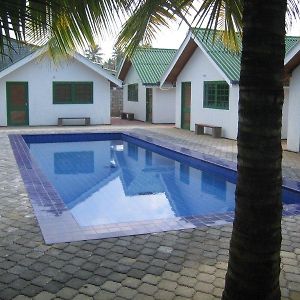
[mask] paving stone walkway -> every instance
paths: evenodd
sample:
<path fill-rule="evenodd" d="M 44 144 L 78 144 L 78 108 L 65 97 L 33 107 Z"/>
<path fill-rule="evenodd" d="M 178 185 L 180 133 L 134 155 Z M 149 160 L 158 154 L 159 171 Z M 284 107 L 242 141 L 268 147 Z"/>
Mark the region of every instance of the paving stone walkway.
<path fill-rule="evenodd" d="M 164 300 L 173 299 L 220 299 L 223 287 L 228 258 L 228 250 L 231 231 L 231 225 L 212 227 L 204 227 L 196 229 L 107 239 L 45 245 L 9 144 L 7 134 L 18 132 L 62 132 L 70 129 L 62 128 L 37 128 L 13 130 L 0 129 L 0 299 L 38 299 L 42 300 L 53 299 L 101 299 L 160 299 Z M 300 216 L 284 218 L 283 223 L 282 262 L 281 284 L 283 299 L 300 300 Z M 189 132 L 162 126 L 150 126 L 136 129 L 146 131 L 150 135 L 160 136 L 196 150 L 234 160 L 236 156 L 236 145 L 234 141 L 222 139 L 216 140 L 209 137 L 196 137 Z M 285 174 L 294 179 L 299 179 L 300 154 L 284 153 Z M 89 127 L 88 131 L 111 130 L 111 127 Z M 87 129 L 83 127 L 70 130 L 75 131 L 86 131 Z M 114 126 L 114 130 L 121 129 Z"/>

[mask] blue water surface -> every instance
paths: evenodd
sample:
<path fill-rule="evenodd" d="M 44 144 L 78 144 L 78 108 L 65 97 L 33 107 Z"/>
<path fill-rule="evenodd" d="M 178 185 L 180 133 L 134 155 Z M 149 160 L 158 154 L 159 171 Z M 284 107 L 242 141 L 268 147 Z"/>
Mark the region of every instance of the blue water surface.
<path fill-rule="evenodd" d="M 130 141 L 115 140 L 64 142 L 47 142 L 46 140 L 41 143 L 34 142 L 28 144 L 32 156 L 48 179 L 56 189 L 60 196 L 75 218 L 80 226 L 92 226 L 116 223 L 144 221 L 177 217 L 206 215 L 230 212 L 234 210 L 234 197 L 235 187 L 234 180 L 219 172 L 195 168 L 193 164 L 178 161 L 159 154 Z"/>

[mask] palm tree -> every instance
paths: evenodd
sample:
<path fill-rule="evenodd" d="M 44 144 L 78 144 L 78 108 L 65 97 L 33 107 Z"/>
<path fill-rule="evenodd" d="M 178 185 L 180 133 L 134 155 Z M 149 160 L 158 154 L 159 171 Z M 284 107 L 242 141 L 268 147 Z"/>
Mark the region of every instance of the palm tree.
<path fill-rule="evenodd" d="M 99 45 L 95 44 L 91 44 L 88 49 L 85 50 L 85 56 L 95 63 L 102 64 L 103 62 L 102 55 L 104 54 L 101 51 L 101 47 Z"/>
<path fill-rule="evenodd" d="M 283 70 L 285 23 L 287 0 L 204 0 L 197 16 L 201 22 L 211 12 L 208 24 L 210 28 L 216 29 L 221 19 L 228 34 L 224 34 L 224 40 L 231 39 L 235 40 L 234 29 L 243 29 L 240 87 L 238 146 L 238 178 L 237 182 L 235 218 L 230 246 L 229 262 L 223 299 L 228 300 L 253 299 L 276 300 L 280 299 L 279 275 L 280 271 L 281 219 L 282 206 L 281 201 L 281 185 L 282 181 L 281 168 L 281 121 L 283 97 Z M 112 15 L 112 11 L 127 9 L 133 13 L 125 25 L 119 38 L 119 44 L 127 45 L 128 53 L 132 53 L 141 41 L 150 42 L 160 25 L 167 25 L 167 20 L 177 16 L 187 22 L 186 17 L 189 11 L 194 8 L 189 0 L 98 1 L 65 1 L 60 1 L 66 9 L 71 3 L 70 12 L 63 9 L 63 19 L 54 1 L 50 1 L 50 12 L 59 15 L 46 20 L 40 10 L 31 15 L 34 26 L 29 29 L 39 37 L 44 23 L 51 23 L 50 37 L 54 39 L 59 49 L 72 49 L 77 42 L 82 42 L 81 38 L 77 37 L 78 29 L 74 25 L 79 19 L 74 10 L 86 21 L 91 19 L 79 10 L 79 5 L 89 5 L 95 19 L 103 28 L 109 19 L 118 18 L 117 14 Z M 19 28 L 27 28 L 24 24 L 24 3 L 40 3 L 40 1 L 2 1 L 7 4 L 12 3 L 20 7 L 16 18 Z M 289 0 L 288 4 L 292 14 L 298 14 L 298 0 Z M 24 38 L 24 32 L 15 30 L 17 38 Z M 65 17 L 72 26 L 64 29 Z M 1 25 L 7 14 L 0 12 Z M 3 43 L 3 33 L 0 33 L 0 48 Z M 85 27 L 80 27 L 83 33 Z M 10 16 L 9 20 L 16 20 Z M 60 34 L 59 28 L 63 28 Z M 92 30 L 86 31 L 91 34 Z"/>
<path fill-rule="evenodd" d="M 282 178 L 281 169 L 282 150 L 281 145 L 281 128 L 283 97 L 283 73 L 285 49 L 285 26 L 286 0 L 267 0 L 263 1 L 251 0 L 245 0 L 243 14 L 243 47 L 241 64 L 239 109 L 238 140 L 238 177 L 236 191 L 236 202 L 235 217 L 230 246 L 230 256 L 223 299 L 242 299 L 259 299 L 281 299 L 279 282 L 280 266 L 281 228 L 281 216 L 282 212 L 281 193 Z"/>

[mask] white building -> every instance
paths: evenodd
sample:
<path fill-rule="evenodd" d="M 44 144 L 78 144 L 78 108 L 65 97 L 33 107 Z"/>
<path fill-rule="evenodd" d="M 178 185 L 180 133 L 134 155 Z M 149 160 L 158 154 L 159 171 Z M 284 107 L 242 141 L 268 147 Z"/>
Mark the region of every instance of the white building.
<path fill-rule="evenodd" d="M 200 29 L 194 28 L 188 34 L 170 65 L 163 75 L 161 80 L 161 84 L 176 85 L 176 127 L 187 129 L 194 131 L 196 123 L 205 124 L 222 127 L 222 136 L 226 138 L 236 139 L 238 126 L 238 110 L 239 88 L 240 60 L 242 54 L 231 52 L 224 48 L 223 44 L 217 36 L 214 43 L 212 33 L 205 35 L 205 29 Z M 283 122 L 282 137 L 287 138 L 287 104 L 285 103 L 283 111 Z M 299 38 L 291 37 L 286 37 L 286 48 L 288 53 L 299 40 Z M 206 128 L 208 133 L 210 128 Z"/>
<path fill-rule="evenodd" d="M 291 151 L 298 152 L 300 151 L 300 96 L 300 42 L 286 55 L 285 62 L 285 70 L 287 77 L 287 81 L 289 82 L 288 93 L 288 114 L 287 137 L 287 149 Z"/>
<path fill-rule="evenodd" d="M 59 65 L 55 65 L 50 58 L 46 57 L 44 50 L 40 49 L 34 51 L 25 45 L 19 48 L 16 46 L 16 51 L 13 55 L 12 60 L 6 60 L 0 63 L 0 126 L 53 125 L 58 125 L 58 118 L 66 118 L 83 117 L 90 118 L 91 124 L 110 124 L 110 87 L 111 83 L 121 87 L 121 81 L 99 66 L 77 53 L 70 60 L 61 62 Z M 81 122 L 79 119 L 74 121 Z"/>
<path fill-rule="evenodd" d="M 124 83 L 123 94 L 123 111 L 129 113 L 134 113 L 134 118 L 138 120 L 154 123 L 175 123 L 175 98 L 176 92 L 172 85 L 166 85 L 160 86 L 160 79 L 175 55 L 176 50 L 170 49 L 146 48 L 139 48 L 130 60 L 125 59 L 122 63 L 117 76 Z"/>

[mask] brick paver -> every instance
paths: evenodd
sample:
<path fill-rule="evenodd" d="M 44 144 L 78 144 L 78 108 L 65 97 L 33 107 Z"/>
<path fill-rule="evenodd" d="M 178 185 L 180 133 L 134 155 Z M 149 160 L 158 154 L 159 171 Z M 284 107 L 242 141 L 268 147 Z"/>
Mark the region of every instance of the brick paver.
<path fill-rule="evenodd" d="M 231 225 L 193 229 L 135 236 L 45 245 L 8 141 L 7 133 L 34 132 L 48 132 L 118 130 L 120 127 L 98 126 L 91 127 L 67 128 L 58 128 L 0 129 L 0 259 L 0 299 L 119 299 L 220 299 L 227 265 Z M 281 283 L 283 299 L 300 299 L 300 215 L 283 219 L 282 266 Z M 236 142 L 225 139 L 213 139 L 208 136 L 196 136 L 192 133 L 167 126 L 145 126 L 134 129 L 152 136 L 169 140 L 181 146 L 235 161 L 236 157 Z M 300 154 L 284 152 L 283 173 L 288 178 L 300 180 Z M 134 124 L 125 128 L 129 130 L 138 125 Z"/>

